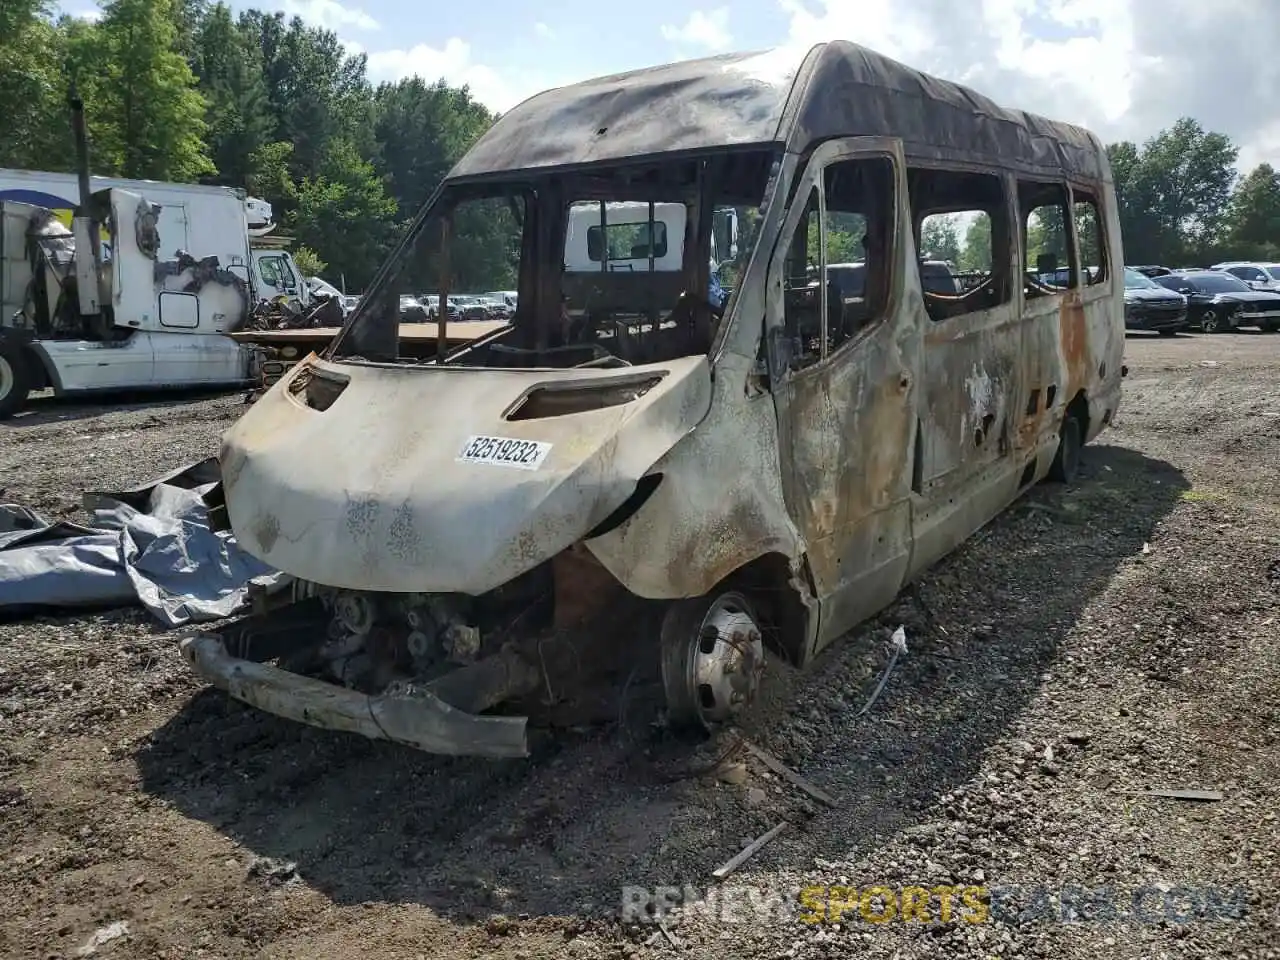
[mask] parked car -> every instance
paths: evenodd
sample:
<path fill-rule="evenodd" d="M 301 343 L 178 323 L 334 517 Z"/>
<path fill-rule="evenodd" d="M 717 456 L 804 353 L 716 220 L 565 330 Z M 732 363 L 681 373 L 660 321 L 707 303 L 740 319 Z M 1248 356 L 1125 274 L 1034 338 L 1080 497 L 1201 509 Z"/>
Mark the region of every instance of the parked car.
<path fill-rule="evenodd" d="M 1168 275 L 1175 272 L 1169 268 L 1157 265 L 1136 265 L 1131 268 L 1150 278 L 1155 278 Z"/>
<path fill-rule="evenodd" d="M 439 296 L 435 294 L 425 294 L 418 297 L 419 302 L 423 304 L 426 310 L 426 319 L 433 322 L 439 318 Z M 460 319 L 460 312 L 457 306 L 451 302 L 448 307 L 447 321 L 455 321 Z"/>
<path fill-rule="evenodd" d="M 501 300 L 496 300 L 487 296 L 476 297 L 477 302 L 484 307 L 490 320 L 505 320 L 509 318 L 511 312 L 505 302 Z"/>
<path fill-rule="evenodd" d="M 408 295 L 401 295 L 399 299 L 399 309 L 401 322 L 424 322 L 427 318 L 426 307 L 417 299 Z"/>
<path fill-rule="evenodd" d="M 485 297 L 505 304 L 509 311 L 514 312 L 517 307 L 518 301 L 518 296 L 517 291 L 491 291 L 482 295 Z"/>
<path fill-rule="evenodd" d="M 1173 336 L 1188 327 L 1188 298 L 1184 295 L 1169 289 L 1146 276 L 1134 267 L 1124 267 L 1125 329 L 1154 331 L 1165 336 Z"/>
<path fill-rule="evenodd" d="M 1207 333 L 1213 333 L 1245 326 L 1255 326 L 1270 333 L 1280 328 L 1280 294 L 1254 289 L 1237 277 L 1222 271 L 1203 270 L 1174 273 L 1155 278 L 1155 282 L 1187 297 L 1189 324 Z"/>
<path fill-rule="evenodd" d="M 466 321 L 485 321 L 491 319 L 490 313 L 488 309 L 479 298 L 472 295 L 449 296 L 450 307 L 456 306 L 459 312 L 459 319 Z"/>
<path fill-rule="evenodd" d="M 1228 262 L 1215 265 L 1210 269 L 1224 271 L 1245 282 L 1254 289 L 1280 292 L 1280 264 L 1260 262 Z"/>

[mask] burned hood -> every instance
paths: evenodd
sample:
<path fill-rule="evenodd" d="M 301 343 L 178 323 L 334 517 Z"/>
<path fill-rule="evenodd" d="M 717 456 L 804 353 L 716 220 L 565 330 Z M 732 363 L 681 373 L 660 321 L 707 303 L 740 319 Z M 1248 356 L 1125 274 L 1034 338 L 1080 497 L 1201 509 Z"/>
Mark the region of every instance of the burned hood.
<path fill-rule="evenodd" d="M 312 356 L 261 398 L 225 435 L 220 455 L 228 514 L 239 544 L 252 555 L 298 578 L 334 587 L 393 592 L 482 592 L 498 587 L 581 539 L 627 500 L 649 468 L 706 415 L 711 399 L 710 370 L 705 356 L 621 370 L 538 371 L 324 362 Z"/>

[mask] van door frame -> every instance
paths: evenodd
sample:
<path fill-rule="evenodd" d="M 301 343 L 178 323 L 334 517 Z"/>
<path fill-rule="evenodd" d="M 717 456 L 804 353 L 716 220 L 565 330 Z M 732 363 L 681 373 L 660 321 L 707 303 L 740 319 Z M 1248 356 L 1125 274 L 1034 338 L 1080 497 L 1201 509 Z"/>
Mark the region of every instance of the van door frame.
<path fill-rule="evenodd" d="M 803 661 L 889 602 L 903 585 L 912 555 L 912 477 L 914 471 L 917 373 L 921 333 L 915 305 L 920 299 L 918 272 L 906 268 L 915 261 L 903 148 L 900 140 L 880 137 L 850 137 L 826 141 L 814 149 L 794 183 L 779 232 L 774 236 L 767 271 L 769 309 L 765 321 L 766 342 L 775 341 L 786 326 L 783 272 L 793 237 L 807 211 L 811 189 L 819 188 L 820 210 L 825 213 L 825 170 L 835 163 L 860 160 L 888 160 L 892 164 L 894 189 L 889 291 L 882 313 L 830 353 L 801 370 L 777 369 L 777 352 L 769 350 L 770 380 L 778 426 L 780 469 L 785 504 L 804 541 L 819 602 L 819 622 Z M 831 402 L 843 395 L 860 401 L 855 409 L 839 410 Z M 820 310 L 825 333 L 827 286 L 820 283 Z M 820 265 L 825 270 L 825 233 L 820 231 Z M 840 435 L 830 435 L 833 422 Z"/>

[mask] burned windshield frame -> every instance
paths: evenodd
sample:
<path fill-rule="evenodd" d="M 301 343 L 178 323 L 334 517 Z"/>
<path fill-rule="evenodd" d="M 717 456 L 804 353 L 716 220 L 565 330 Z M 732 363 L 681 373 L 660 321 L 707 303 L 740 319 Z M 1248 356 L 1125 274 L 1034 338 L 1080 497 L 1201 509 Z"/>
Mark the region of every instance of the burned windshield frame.
<path fill-rule="evenodd" d="M 711 353 L 725 329 L 739 283 L 723 284 L 729 275 L 739 282 L 758 242 L 755 234 L 775 184 L 781 150 L 775 143 L 745 148 L 632 160 L 624 164 L 554 169 L 500 181 L 495 178 L 451 184 L 435 194 L 381 269 L 359 309 L 352 314 L 325 356 L 377 362 L 420 361 L 472 366 L 579 367 L 569 354 L 593 365 L 633 365 Z M 461 337 L 446 308 L 426 308 L 417 320 L 444 320 L 434 335 L 402 337 L 397 297 L 432 291 L 443 305 L 481 278 L 461 276 L 454 255 L 465 248 L 473 251 L 467 261 L 475 269 L 495 271 L 478 289 L 517 288 L 516 312 L 504 328 Z M 656 207 L 667 207 L 666 250 L 646 248 L 641 265 L 633 255 L 627 265 L 591 255 L 598 239 L 608 247 L 613 205 L 638 202 L 648 207 L 648 217 L 618 217 L 619 222 L 642 218 L 658 240 Z M 509 214 L 491 233 L 450 227 L 470 201 L 504 201 Z M 572 228 L 582 228 L 583 214 L 570 212 L 585 203 L 593 207 L 591 219 L 599 237 L 573 236 L 574 250 L 568 248 Z M 494 256 L 476 255 L 486 241 L 500 244 Z M 426 339 L 436 341 L 429 357 Z"/>
<path fill-rule="evenodd" d="M 523 180 L 441 186 L 424 205 L 380 268 L 357 307 L 347 318 L 338 334 L 323 354 L 325 359 L 358 358 L 387 362 L 396 361 L 401 320 L 400 297 L 426 290 L 445 306 L 455 293 L 448 282 L 450 244 L 436 239 L 437 251 L 444 254 L 427 276 L 409 276 L 416 257 L 432 244 L 431 231 L 447 227 L 459 208 L 470 202 L 486 200 L 504 202 L 515 218 L 522 238 L 518 271 L 524 271 L 530 234 L 528 220 L 537 206 L 537 196 L 533 185 Z M 447 307 L 440 312 L 447 323 Z"/>

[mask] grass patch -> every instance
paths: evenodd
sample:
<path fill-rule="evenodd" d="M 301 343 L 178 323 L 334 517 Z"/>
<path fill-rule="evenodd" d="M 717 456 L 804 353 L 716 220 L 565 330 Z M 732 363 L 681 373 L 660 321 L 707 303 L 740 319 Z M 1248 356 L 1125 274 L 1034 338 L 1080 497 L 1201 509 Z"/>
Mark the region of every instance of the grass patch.
<path fill-rule="evenodd" d="M 1226 500 L 1225 495 L 1216 492 L 1199 489 L 1189 489 L 1181 493 L 1180 498 L 1182 500 L 1192 502 L 1204 502 Z"/>

